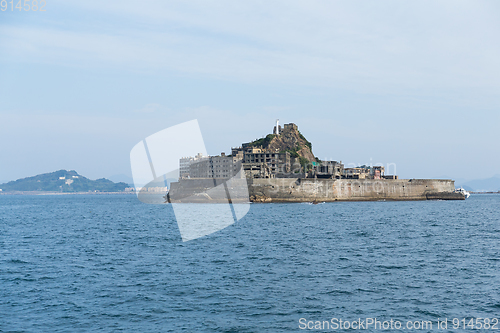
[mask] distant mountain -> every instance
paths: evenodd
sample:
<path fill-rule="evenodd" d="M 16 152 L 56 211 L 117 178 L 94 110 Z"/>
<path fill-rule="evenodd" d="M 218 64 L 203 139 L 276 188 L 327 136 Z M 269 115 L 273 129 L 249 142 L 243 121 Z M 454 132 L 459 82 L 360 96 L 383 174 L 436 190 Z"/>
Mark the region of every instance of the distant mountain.
<path fill-rule="evenodd" d="M 469 186 L 465 185 L 456 185 L 457 188 L 461 187 L 465 189 L 467 191 L 471 192 L 475 192 L 475 190 Z"/>
<path fill-rule="evenodd" d="M 473 180 L 457 183 L 459 182 L 455 182 L 457 187 L 463 186 L 466 190 L 470 191 L 483 192 L 495 192 L 500 191 L 500 175 L 496 175 L 493 177 L 485 179 Z"/>
<path fill-rule="evenodd" d="M 129 185 L 123 182 L 115 183 L 107 179 L 102 178 L 96 180 L 92 180 L 80 175 L 75 171 L 60 170 L 58 171 L 39 175 L 8 182 L 0 185 L 0 189 L 5 192 L 8 191 L 46 191 L 69 192 L 86 192 L 90 191 L 111 192 L 117 192 L 124 191 Z"/>
<path fill-rule="evenodd" d="M 132 178 L 130 176 L 123 174 L 116 174 L 118 175 L 114 175 L 107 178 L 108 179 L 112 181 L 117 183 L 121 182 L 131 185 L 129 186 L 133 186 L 134 183 Z"/>
<path fill-rule="evenodd" d="M 483 192 L 495 192 L 500 191 L 500 175 L 498 174 L 486 179 L 467 180 L 463 178 L 457 178 L 451 177 L 446 175 L 435 178 L 436 179 L 451 179 L 455 180 L 455 188 L 463 187 L 466 191 Z"/>

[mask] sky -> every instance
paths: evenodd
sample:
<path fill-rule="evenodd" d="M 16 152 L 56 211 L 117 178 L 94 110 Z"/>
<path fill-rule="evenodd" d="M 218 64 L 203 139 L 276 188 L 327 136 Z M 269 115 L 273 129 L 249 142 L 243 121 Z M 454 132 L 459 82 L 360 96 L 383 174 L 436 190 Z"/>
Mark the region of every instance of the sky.
<path fill-rule="evenodd" d="M 293 122 L 312 144 L 314 154 L 322 159 L 342 161 L 346 166 L 377 164 L 396 166 L 396 173 L 402 178 L 431 178 L 478 179 L 500 174 L 499 126 L 500 122 L 500 3 L 496 1 L 264 1 L 73 1 L 47 0 L 43 11 L 0 10 L 0 182 L 63 169 L 74 170 L 92 179 L 122 174 L 130 176 L 130 151 L 135 144 L 157 131 L 198 118 L 208 154 L 214 155 L 270 133 L 277 118 L 281 124 Z"/>

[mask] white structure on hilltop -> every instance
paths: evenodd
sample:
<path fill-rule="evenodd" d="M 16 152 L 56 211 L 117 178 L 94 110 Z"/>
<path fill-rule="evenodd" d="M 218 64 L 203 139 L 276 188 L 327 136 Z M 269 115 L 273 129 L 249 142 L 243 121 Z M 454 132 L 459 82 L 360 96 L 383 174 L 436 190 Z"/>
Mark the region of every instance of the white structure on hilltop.
<path fill-rule="evenodd" d="M 279 119 L 276 119 L 276 124 L 273 130 L 273 134 L 275 135 L 279 135 L 281 131 L 281 128 L 279 124 Z"/>

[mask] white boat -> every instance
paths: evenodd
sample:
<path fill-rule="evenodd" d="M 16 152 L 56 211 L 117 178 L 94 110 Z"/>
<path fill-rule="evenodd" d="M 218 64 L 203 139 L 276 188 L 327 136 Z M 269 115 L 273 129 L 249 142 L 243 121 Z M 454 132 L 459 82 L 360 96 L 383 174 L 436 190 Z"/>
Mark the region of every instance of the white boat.
<path fill-rule="evenodd" d="M 456 193 L 460 193 L 463 194 L 466 199 L 470 197 L 470 193 L 467 191 L 462 187 L 459 188 L 455 190 Z"/>

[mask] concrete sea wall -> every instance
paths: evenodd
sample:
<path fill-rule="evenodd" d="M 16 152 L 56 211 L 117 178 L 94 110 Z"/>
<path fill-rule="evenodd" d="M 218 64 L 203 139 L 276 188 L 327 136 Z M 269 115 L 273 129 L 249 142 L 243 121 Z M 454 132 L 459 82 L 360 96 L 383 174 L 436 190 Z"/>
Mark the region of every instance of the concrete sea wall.
<path fill-rule="evenodd" d="M 168 199 L 172 202 L 227 202 L 229 197 L 233 202 L 284 202 L 362 201 L 395 200 L 463 200 L 464 196 L 455 192 L 454 180 L 408 179 L 389 180 L 357 179 L 325 179 L 303 178 L 284 178 L 264 179 L 256 178 L 254 179 L 231 179 L 227 183 L 221 179 L 192 179 L 182 180 L 178 183 L 172 183 Z"/>
<path fill-rule="evenodd" d="M 454 200 L 465 199 L 462 195 L 455 193 L 454 180 L 409 179 L 387 180 L 359 179 L 322 179 L 294 178 L 290 179 L 276 178 L 274 179 L 248 179 L 250 200 L 256 202 L 299 202 L 322 201 L 365 201 L 388 200 L 427 200 L 431 199 Z"/>

